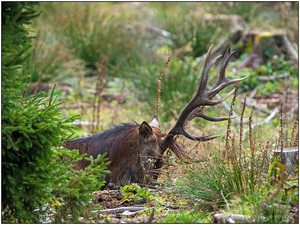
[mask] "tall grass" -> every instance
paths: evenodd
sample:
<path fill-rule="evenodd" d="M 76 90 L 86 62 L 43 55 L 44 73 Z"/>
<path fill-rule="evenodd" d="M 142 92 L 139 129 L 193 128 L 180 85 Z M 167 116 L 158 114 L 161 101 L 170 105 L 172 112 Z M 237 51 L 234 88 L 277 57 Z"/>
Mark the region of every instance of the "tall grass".
<path fill-rule="evenodd" d="M 205 15 L 205 10 L 201 9 L 201 4 L 179 4 L 175 6 L 173 3 L 168 3 L 157 3 L 152 5 L 155 13 L 157 22 L 159 21 L 163 29 L 171 33 L 171 37 L 172 45 L 170 46 L 173 50 L 182 48 L 188 45 L 191 47 L 191 51 L 188 55 L 195 57 L 199 57 L 206 53 L 207 50 L 211 44 L 216 42 L 225 35 L 224 30 L 220 30 L 220 24 L 217 22 L 212 23 L 206 22 L 201 16 L 195 15 L 200 13 L 195 13 L 200 7 L 201 15 Z"/>
<path fill-rule="evenodd" d="M 240 209 L 232 209 L 231 213 L 237 212 L 241 214 L 241 210 L 258 222 L 279 223 L 287 221 L 289 208 L 298 201 L 298 187 L 293 184 L 298 182 L 298 177 L 286 179 L 285 171 L 285 167 L 280 160 L 273 156 L 273 147 L 280 143 L 281 147 L 285 143 L 295 143 L 297 139 L 295 139 L 296 127 L 299 122 L 295 121 L 291 134 L 291 142 L 284 141 L 283 130 L 283 125 L 279 126 L 278 134 L 272 136 L 278 136 L 277 140 L 273 143 L 263 138 L 263 142 L 258 142 L 257 137 L 254 133 L 253 128 L 253 108 L 250 113 L 248 121 L 248 138 L 244 140 L 244 121 L 246 105 L 246 98 L 243 103 L 240 124 L 239 134 L 235 134 L 231 129 L 227 129 L 227 141 L 224 147 L 216 147 L 212 150 L 213 144 L 209 149 L 209 155 L 208 159 L 199 163 L 193 163 L 187 167 L 186 172 L 178 183 L 178 189 L 182 195 L 195 202 L 195 205 L 204 208 L 222 207 L 229 204 Z M 282 125 L 284 123 L 283 116 L 281 112 L 280 120 Z M 286 190 L 292 190 L 291 192 Z"/>
<path fill-rule="evenodd" d="M 72 79 L 80 77 L 85 74 L 85 65 L 84 61 L 79 59 L 75 57 L 72 50 L 67 48 L 63 45 L 57 40 L 55 38 L 52 33 L 46 32 L 45 30 L 41 30 L 36 33 L 32 43 L 32 52 L 31 57 L 26 60 L 23 65 L 26 70 L 31 73 L 31 82 L 65 82 L 67 79 L 67 83 L 72 84 Z"/>
<path fill-rule="evenodd" d="M 60 44 L 74 53 L 77 57 L 85 62 L 85 67 L 91 71 L 87 75 L 94 75 L 93 73 L 97 68 L 97 64 L 107 60 L 110 74 L 117 76 L 122 67 L 129 64 L 138 64 L 142 58 L 146 58 L 153 55 L 147 47 L 147 35 L 134 27 L 134 25 L 137 21 L 138 15 L 122 9 L 115 10 L 113 5 L 107 5 L 106 3 L 84 2 L 78 2 L 52 3 L 42 3 L 41 5 L 44 9 L 43 17 L 38 21 L 36 26 L 39 27 L 46 23 L 47 29 L 42 32 L 48 32 L 56 36 L 52 37 L 59 40 Z"/>
<path fill-rule="evenodd" d="M 192 58 L 186 58 L 182 61 L 177 59 L 172 58 L 161 79 L 160 107 L 159 108 L 158 113 L 162 121 L 169 122 L 172 117 L 172 112 L 179 113 L 184 106 L 186 104 L 190 101 L 197 87 L 201 72 L 195 65 L 196 64 Z M 134 91 L 138 97 L 140 101 L 148 103 L 148 111 L 151 115 L 156 113 L 157 83 L 161 69 L 165 62 L 162 60 L 152 64 L 142 65 L 133 68 L 127 74 L 132 86 L 132 91 Z M 138 89 L 134 88 L 138 87 Z"/>

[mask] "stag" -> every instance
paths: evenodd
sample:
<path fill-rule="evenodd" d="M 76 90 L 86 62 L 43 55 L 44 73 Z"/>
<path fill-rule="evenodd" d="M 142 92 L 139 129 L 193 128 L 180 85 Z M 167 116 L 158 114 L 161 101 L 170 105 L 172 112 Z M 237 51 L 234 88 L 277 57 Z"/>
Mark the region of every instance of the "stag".
<path fill-rule="evenodd" d="M 164 152 L 168 149 L 174 152 L 179 159 L 184 159 L 186 156 L 182 147 L 177 141 L 178 136 L 182 135 L 187 138 L 196 141 L 208 141 L 219 137 L 210 134 L 203 136 L 194 136 L 186 131 L 185 127 L 186 123 L 196 117 L 199 117 L 209 121 L 216 122 L 228 120 L 228 117 L 216 118 L 206 115 L 203 111 L 205 106 L 214 106 L 222 102 L 234 93 L 234 89 L 227 94 L 223 98 L 216 100 L 212 100 L 217 94 L 225 88 L 231 85 L 236 84 L 245 78 L 230 80 L 225 77 L 225 71 L 228 63 L 234 52 L 227 50 L 221 62 L 218 80 L 210 90 L 207 90 L 208 75 L 212 67 L 222 55 L 212 58 L 212 45 L 208 50 L 198 90 L 195 95 L 182 111 L 174 125 L 167 134 L 163 133 L 160 129 L 158 118 L 155 115 L 149 123 L 145 121 L 139 125 L 136 123 L 125 123 L 115 126 L 110 129 L 94 135 L 65 142 L 65 147 L 69 149 L 78 149 L 81 154 L 86 153 L 88 156 L 97 157 L 97 155 L 106 153 L 110 163 L 108 168 L 111 173 L 105 177 L 106 181 L 114 183 L 118 185 L 126 185 L 132 183 L 147 183 L 157 179 L 164 162 L 163 157 Z M 75 164 L 75 169 L 84 169 L 89 163 L 89 161 L 83 160 Z"/>

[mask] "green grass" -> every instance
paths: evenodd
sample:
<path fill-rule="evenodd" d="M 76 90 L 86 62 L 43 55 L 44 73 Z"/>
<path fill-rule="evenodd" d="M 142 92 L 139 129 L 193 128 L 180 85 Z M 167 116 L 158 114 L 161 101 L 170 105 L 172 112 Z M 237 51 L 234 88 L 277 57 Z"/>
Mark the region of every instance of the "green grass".
<path fill-rule="evenodd" d="M 238 136 L 232 129 L 229 135 L 229 142 L 227 146 L 217 146 L 211 145 L 207 152 L 207 159 L 201 162 L 195 162 L 185 166 L 185 173 L 177 182 L 178 193 L 190 200 L 197 209 L 211 209 L 217 206 L 225 209 L 230 213 L 240 214 L 251 217 L 256 223 L 286 223 L 289 219 L 289 211 L 293 205 L 298 204 L 298 187 L 293 184 L 298 183 L 298 177 L 288 178 L 283 177 L 285 167 L 278 158 L 273 158 L 273 150 L 282 142 L 285 146 L 289 146 L 295 142 L 295 127 L 298 123 L 284 127 L 283 134 L 287 128 L 285 135 L 280 135 L 281 129 L 277 128 L 277 134 L 268 130 L 267 126 L 252 129 L 253 122 L 250 116 L 249 135 L 243 135 L 245 141 L 239 142 L 241 131 Z M 244 126 L 239 127 L 243 130 Z"/>
<path fill-rule="evenodd" d="M 168 224 L 170 223 L 177 224 L 177 223 L 181 224 L 186 223 L 190 224 L 199 223 L 211 223 L 211 217 L 210 213 L 206 212 L 188 211 L 179 211 L 181 212 L 177 212 L 167 213 L 166 217 L 160 220 L 159 223 L 164 223 Z"/>

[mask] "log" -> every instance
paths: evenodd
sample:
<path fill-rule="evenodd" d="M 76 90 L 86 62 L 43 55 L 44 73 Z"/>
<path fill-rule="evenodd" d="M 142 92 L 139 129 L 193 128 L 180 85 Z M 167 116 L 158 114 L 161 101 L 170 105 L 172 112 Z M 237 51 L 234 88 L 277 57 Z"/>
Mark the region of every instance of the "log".
<path fill-rule="evenodd" d="M 140 211 L 138 212 L 147 210 L 147 208 L 145 207 L 132 206 L 130 207 L 122 207 L 110 209 L 100 210 L 98 212 L 103 214 L 120 213 L 124 213 L 125 211 L 129 212 L 127 211 L 133 212 Z"/>
<path fill-rule="evenodd" d="M 276 107 L 268 117 L 267 117 L 263 120 L 253 124 L 252 127 L 253 128 L 259 125 L 261 125 L 265 123 L 267 123 L 275 118 L 276 115 L 280 112 L 279 107 Z"/>
<path fill-rule="evenodd" d="M 254 68 L 264 64 L 272 57 L 263 50 L 267 48 L 273 52 L 272 56 L 284 54 L 287 59 L 292 58 L 295 62 L 297 58 L 298 60 L 298 55 L 296 51 L 291 44 L 288 39 L 285 32 L 281 31 L 266 32 L 256 31 L 254 30 L 244 34 L 240 41 L 242 47 L 237 48 L 237 54 L 239 55 L 243 53 L 249 45 L 253 45 L 252 51 L 244 61 L 237 67 L 237 72 L 246 67 L 249 68 Z"/>
<path fill-rule="evenodd" d="M 283 40 L 283 42 L 286 48 L 289 53 L 293 58 L 297 65 L 298 65 L 298 54 L 297 52 L 292 45 L 286 35 L 284 35 Z"/>
<path fill-rule="evenodd" d="M 267 76 L 260 76 L 257 78 L 261 81 L 273 81 L 279 79 L 287 78 L 290 77 L 290 73 L 288 72 L 285 73 L 277 75 Z"/>
<path fill-rule="evenodd" d="M 285 147 L 281 152 L 281 149 L 280 148 L 275 150 L 273 154 L 276 158 L 277 156 L 281 157 L 281 162 L 284 166 L 285 164 L 286 173 L 287 171 L 288 176 L 293 177 L 297 176 L 297 174 L 295 172 L 296 167 L 298 166 L 299 158 L 299 153 L 298 146 L 294 147 Z"/>
<path fill-rule="evenodd" d="M 214 223 L 246 223 L 250 223 L 252 222 L 250 217 L 242 215 L 236 214 L 222 213 L 218 213 L 214 215 L 213 220 Z"/>

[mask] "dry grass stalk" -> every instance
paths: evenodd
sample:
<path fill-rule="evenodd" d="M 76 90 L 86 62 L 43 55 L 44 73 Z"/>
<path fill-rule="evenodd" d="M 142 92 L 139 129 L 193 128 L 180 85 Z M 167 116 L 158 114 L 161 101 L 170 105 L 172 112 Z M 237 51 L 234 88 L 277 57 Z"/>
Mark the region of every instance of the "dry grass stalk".
<path fill-rule="evenodd" d="M 250 146 L 251 154 L 255 155 L 254 154 L 255 146 L 253 136 L 253 132 L 251 131 L 253 131 L 252 127 L 253 121 L 252 122 L 253 116 L 254 107 L 253 105 L 249 118 L 249 136 Z"/>
<path fill-rule="evenodd" d="M 244 121 L 243 122 L 244 118 L 244 115 L 246 107 L 246 96 L 244 99 L 243 106 L 241 114 L 240 123 L 240 131 L 239 146 L 239 152 L 240 156 L 238 157 L 242 158 L 242 152 L 243 152 L 242 150 L 243 134 L 243 129 L 244 125 L 243 127 L 244 123 L 243 125 Z M 244 156 L 243 158 L 245 158 L 245 154 Z"/>
<path fill-rule="evenodd" d="M 281 153 L 283 152 L 284 141 L 283 138 L 284 140 L 283 135 L 283 124 L 284 120 L 283 109 L 284 102 L 282 102 L 280 108 L 280 126 L 279 137 L 279 141 L 280 145 Z"/>
<path fill-rule="evenodd" d="M 268 165 L 269 164 L 268 159 L 269 152 L 270 146 L 270 141 L 268 140 L 263 148 L 263 155 L 262 166 L 260 167 L 264 168 L 266 166 L 264 165 Z"/>
<path fill-rule="evenodd" d="M 299 124 L 298 120 L 295 120 L 292 131 L 292 134 L 290 142 L 290 146 L 297 146 L 298 144 L 298 135 L 299 133 L 298 128 L 298 124 Z"/>
<path fill-rule="evenodd" d="M 279 176 L 279 180 L 278 180 L 276 189 L 271 193 L 269 193 L 267 199 L 261 202 L 260 203 L 257 208 L 259 211 L 265 208 L 264 205 L 269 204 L 274 201 L 276 197 L 280 192 L 283 188 L 286 180 L 285 171 L 286 173 L 285 167 L 283 167 Z"/>
<path fill-rule="evenodd" d="M 250 172 L 250 183 L 251 185 L 250 187 L 253 191 L 254 187 L 254 164 L 255 158 L 254 160 L 255 154 L 255 145 L 253 137 L 252 122 L 254 107 L 253 105 L 249 118 L 249 136 L 250 146 L 251 158 L 251 162 L 250 167 L 251 165 Z"/>
<path fill-rule="evenodd" d="M 94 96 L 93 105 L 93 109 L 92 132 L 93 132 L 97 131 L 99 127 L 100 117 L 100 108 L 102 99 L 101 99 L 100 95 L 103 90 L 104 86 L 104 82 L 107 69 L 107 62 L 105 59 L 100 65 L 98 71 L 97 70 L 98 74 L 96 84 L 96 90 Z"/>
<path fill-rule="evenodd" d="M 225 155 L 229 154 L 228 153 L 229 147 L 230 149 L 229 143 L 229 139 L 231 138 L 230 134 L 231 136 L 231 124 L 232 120 L 231 118 L 233 114 L 233 109 L 237 95 L 238 87 L 238 86 L 236 83 L 235 88 L 234 95 L 232 100 L 230 108 L 228 121 L 227 128 L 225 143 Z"/>
<path fill-rule="evenodd" d="M 82 91 L 80 90 L 82 90 L 81 86 L 83 79 L 82 77 L 78 80 L 77 85 L 77 93 L 76 104 L 79 105 L 80 109 L 80 115 L 86 115 L 86 108 L 82 100 L 82 94 L 81 96 Z"/>
<path fill-rule="evenodd" d="M 160 71 L 159 76 L 157 82 L 157 96 L 156 111 L 156 115 L 158 115 L 158 112 L 160 104 L 161 88 L 161 83 L 163 76 L 165 72 L 165 70 L 170 62 L 172 56 L 172 52 L 171 50 L 168 56 L 167 60 L 164 64 L 164 65 Z"/>
<path fill-rule="evenodd" d="M 238 160 L 237 152 L 234 150 L 236 150 L 236 146 L 235 135 L 234 133 L 231 138 L 231 152 L 230 157 L 231 155 L 231 160 L 230 160 L 234 166 L 237 162 Z"/>

